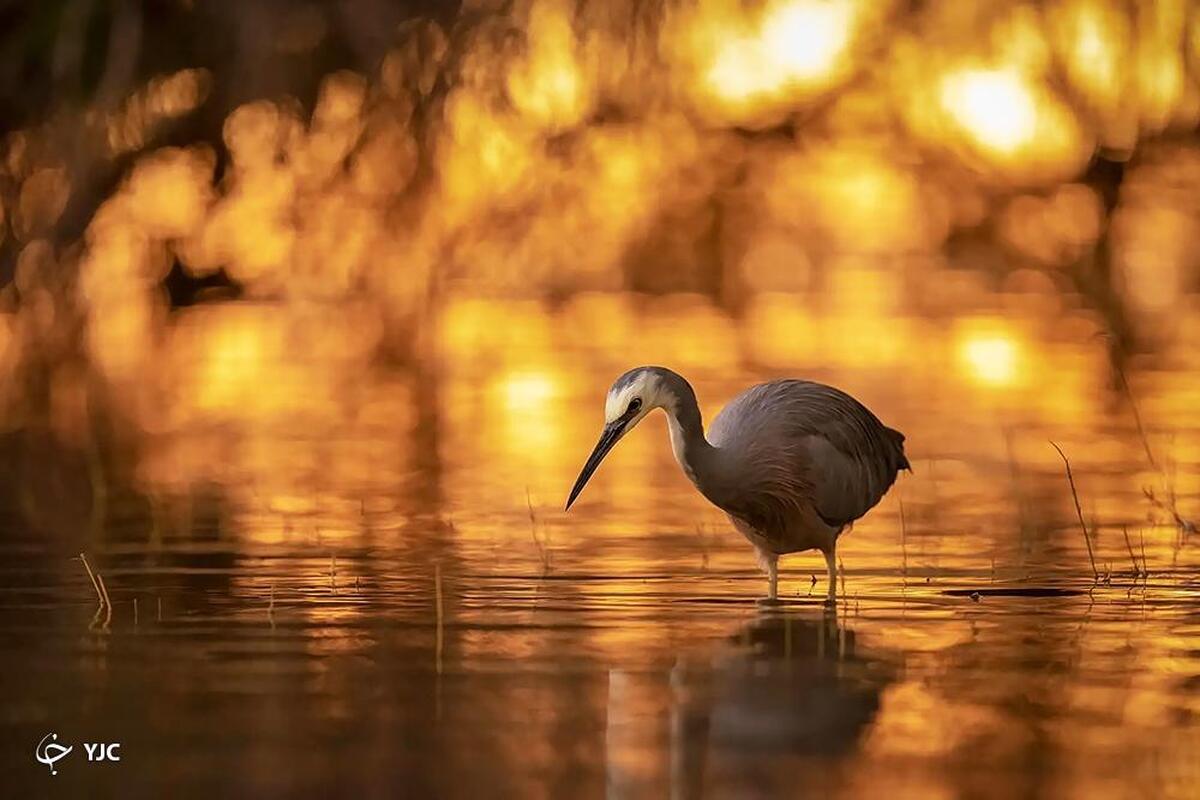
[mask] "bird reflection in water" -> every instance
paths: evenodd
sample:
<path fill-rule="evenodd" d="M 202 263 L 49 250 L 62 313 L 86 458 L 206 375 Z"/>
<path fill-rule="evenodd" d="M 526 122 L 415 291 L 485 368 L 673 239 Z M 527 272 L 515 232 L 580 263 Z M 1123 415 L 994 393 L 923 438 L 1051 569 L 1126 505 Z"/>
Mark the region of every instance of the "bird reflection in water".
<path fill-rule="evenodd" d="M 839 624 L 835 614 L 766 613 L 758 616 L 731 636 L 721 655 L 699 661 L 679 660 L 669 673 L 669 690 L 659 681 L 617 672 L 610 676 L 607 741 L 608 797 L 639 796 L 647 792 L 685 798 L 724 795 L 723 788 L 743 787 L 746 775 L 759 776 L 763 790 L 794 791 L 801 776 L 813 792 L 829 785 L 837 776 L 827 766 L 854 752 L 877 715 L 883 690 L 895 679 L 894 665 L 881 655 L 862 652 L 854 632 Z"/>

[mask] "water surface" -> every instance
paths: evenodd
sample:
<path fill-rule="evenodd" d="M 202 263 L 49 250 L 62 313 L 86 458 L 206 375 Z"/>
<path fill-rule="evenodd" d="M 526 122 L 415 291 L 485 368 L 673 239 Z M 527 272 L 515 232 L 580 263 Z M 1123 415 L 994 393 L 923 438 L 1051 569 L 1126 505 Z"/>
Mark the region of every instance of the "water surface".
<path fill-rule="evenodd" d="M 8 492 L 0 548 L 0 675 L 5 782 L 20 796 L 84 793 L 192 797 L 253 795 L 622 797 L 783 796 L 1001 797 L 1194 796 L 1200 775 L 1200 556 L 1165 507 L 1194 514 L 1200 477 L 1200 432 L 1190 411 L 1198 390 L 1187 350 L 1127 370 L 1147 432 L 1139 434 L 1126 395 L 1092 339 L 1047 334 L 1000 357 L 973 358 L 970 342 L 897 351 L 869 366 L 837 346 L 841 322 L 821 322 L 813 332 L 832 349 L 802 373 L 847 387 L 907 436 L 914 469 L 843 541 L 839 609 L 826 612 L 823 559 L 813 552 L 784 558 L 780 608 L 758 605 L 766 586 L 748 547 L 678 473 L 657 417 L 621 443 L 568 516 L 560 505 L 599 428 L 603 389 L 623 368 L 618 352 L 529 330 L 573 330 L 555 313 L 523 310 L 488 352 L 470 329 L 459 330 L 453 367 L 431 374 L 381 369 L 325 409 L 321 363 L 273 374 L 271 364 L 227 365 L 211 382 L 207 411 L 137 435 L 124 473 L 97 480 L 85 454 L 44 442 L 11 446 L 21 486 Z M 754 379 L 803 372 L 786 353 L 723 346 L 726 327 L 679 311 L 696 336 L 638 360 L 670 362 L 693 377 L 707 416 Z M 1053 439 L 1069 454 L 1094 553 L 1089 556 Z M 33 750 L 47 732 L 78 746 L 49 773 Z M 120 763 L 87 763 L 80 743 L 120 741 Z M 112 609 L 99 608 L 79 551 L 103 578 Z"/>

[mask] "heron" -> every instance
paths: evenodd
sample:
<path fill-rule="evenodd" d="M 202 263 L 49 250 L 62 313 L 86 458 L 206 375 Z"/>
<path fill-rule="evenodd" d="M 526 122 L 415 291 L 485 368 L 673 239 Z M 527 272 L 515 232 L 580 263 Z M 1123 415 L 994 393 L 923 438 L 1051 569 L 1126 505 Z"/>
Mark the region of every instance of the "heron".
<path fill-rule="evenodd" d="M 878 503 L 894 483 L 900 470 L 911 470 L 904 451 L 905 435 L 888 427 L 854 397 L 834 387 L 807 380 L 780 379 L 754 385 L 733 398 L 714 419 L 706 435 L 696 395 L 688 381 L 674 371 L 660 366 L 641 366 L 623 373 L 612 385 L 605 400 L 605 426 L 571 491 L 565 507 L 568 511 L 606 455 L 631 430 L 654 409 L 662 409 L 666 414 L 672 451 L 684 474 L 706 499 L 726 513 L 735 529 L 749 540 L 768 579 L 768 602 L 778 602 L 778 557 L 815 548 L 825 556 L 828 576 L 828 605 L 835 605 L 837 572 L 836 547 L 839 536 Z"/>

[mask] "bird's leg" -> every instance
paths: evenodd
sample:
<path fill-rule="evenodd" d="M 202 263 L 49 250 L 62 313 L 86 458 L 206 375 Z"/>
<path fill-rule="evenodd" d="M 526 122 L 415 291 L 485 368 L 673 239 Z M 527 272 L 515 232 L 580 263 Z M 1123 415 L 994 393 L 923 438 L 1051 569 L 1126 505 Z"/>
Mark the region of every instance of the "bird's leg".
<path fill-rule="evenodd" d="M 778 572 L 777 566 L 778 558 L 776 554 L 769 552 L 756 546 L 756 552 L 759 563 L 763 570 L 766 571 L 768 578 L 768 597 L 763 601 L 769 604 L 777 602 Z"/>
<path fill-rule="evenodd" d="M 827 563 L 828 581 L 828 591 L 826 603 L 831 606 L 836 605 L 836 585 L 838 573 L 835 552 L 836 554 L 835 546 L 831 546 L 828 550 L 824 551 L 824 555 Z"/>

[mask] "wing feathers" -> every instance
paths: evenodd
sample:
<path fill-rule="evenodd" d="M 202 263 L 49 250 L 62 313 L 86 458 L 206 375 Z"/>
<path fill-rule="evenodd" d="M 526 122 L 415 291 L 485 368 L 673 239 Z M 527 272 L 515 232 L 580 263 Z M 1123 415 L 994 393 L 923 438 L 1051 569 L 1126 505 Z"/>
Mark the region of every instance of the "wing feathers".
<path fill-rule="evenodd" d="M 857 400 L 835 388 L 808 381 L 781 380 L 755 386 L 735 398 L 715 419 L 709 433 L 710 440 L 735 465 L 737 485 L 727 490 L 723 507 L 762 530 L 783 526 L 807 504 L 830 526 L 839 529 L 862 516 L 879 501 L 893 483 L 899 470 L 910 468 L 903 450 L 904 435 L 887 427 Z"/>

